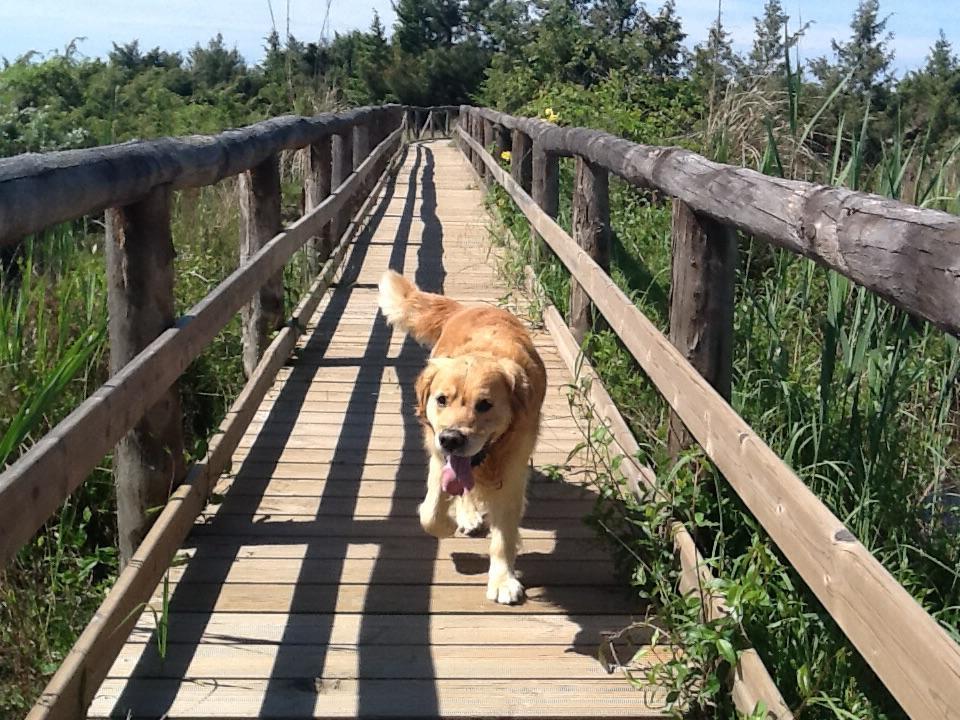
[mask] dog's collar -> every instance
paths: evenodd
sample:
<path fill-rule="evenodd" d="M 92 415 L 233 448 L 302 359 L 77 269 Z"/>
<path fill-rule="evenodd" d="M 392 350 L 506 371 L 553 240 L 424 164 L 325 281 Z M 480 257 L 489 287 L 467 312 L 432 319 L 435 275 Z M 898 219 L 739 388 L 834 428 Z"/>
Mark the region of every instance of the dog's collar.
<path fill-rule="evenodd" d="M 470 463 L 471 467 L 476 467 L 482 464 L 486 458 L 488 453 L 489 445 L 485 446 L 477 453 L 470 458 Z"/>

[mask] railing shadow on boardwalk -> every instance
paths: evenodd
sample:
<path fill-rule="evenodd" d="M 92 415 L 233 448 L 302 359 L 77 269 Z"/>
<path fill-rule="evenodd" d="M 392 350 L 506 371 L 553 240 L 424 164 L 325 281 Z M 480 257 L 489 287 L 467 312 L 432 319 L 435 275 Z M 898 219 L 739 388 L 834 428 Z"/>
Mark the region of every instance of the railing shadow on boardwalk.
<path fill-rule="evenodd" d="M 370 680 L 383 677 L 383 668 L 398 664 L 386 655 L 390 649 L 376 644 L 378 630 L 366 626 L 370 616 L 393 606 L 399 590 L 389 582 L 391 565 L 400 559 L 424 582 L 403 586 L 403 630 L 406 647 L 399 679 L 418 678 L 426 681 L 406 682 L 403 702 L 424 716 L 437 716 L 440 710 L 430 645 L 430 585 L 437 548 L 436 541 L 423 534 L 421 561 L 413 561 L 403 539 L 381 535 L 377 528 L 394 520 L 410 522 L 409 508 L 400 500 L 402 485 L 411 482 L 409 469 L 420 467 L 425 481 L 426 461 L 420 429 L 413 421 L 415 379 L 428 354 L 410 339 L 405 339 L 396 358 L 389 358 L 392 331 L 377 313 L 358 362 L 358 374 L 346 404 L 341 430 L 330 460 L 329 480 L 336 483 L 338 493 L 323 492 L 314 519 L 303 522 L 302 534 L 258 532 L 245 535 L 240 528 L 258 523 L 257 508 L 294 430 L 312 378 L 328 367 L 345 365 L 344 360 L 323 360 L 292 369 L 264 423 L 271 433 L 258 435 L 234 481 L 243 483 L 248 512 L 229 516 L 238 535 L 209 537 L 195 544 L 195 553 L 171 599 L 170 613 L 189 612 L 197 621 L 176 635 L 177 650 L 160 659 L 152 636 L 113 711 L 137 714 L 137 677 L 186 678 L 231 567 L 242 546 L 290 544 L 304 549 L 301 556 L 291 551 L 290 558 L 302 558 L 301 569 L 290 599 L 289 615 L 310 614 L 312 624 L 304 640 L 302 624 L 287 623 L 279 642 L 259 712 L 262 717 L 311 717 L 324 687 L 343 566 L 351 543 L 378 544 L 357 639 L 358 717 L 396 713 L 395 698 L 385 697 Z M 404 416 L 403 431 L 390 514 L 386 519 L 353 519 L 359 530 L 344 537 L 316 535 L 335 503 L 335 515 L 352 518 L 359 499 L 365 455 L 371 444 L 376 411 L 377 389 L 388 366 L 396 368 Z M 444 291 L 443 228 L 436 214 L 435 163 L 428 143 L 411 146 L 413 169 L 409 177 L 406 199 L 387 266 L 403 272 L 409 251 L 414 202 L 419 195 L 423 231 L 414 278 L 421 288 L 439 293 Z M 377 227 L 402 179 L 390 184 L 349 257 L 341 277 L 303 352 L 323 356 L 328 348 L 339 319 L 344 318 Z M 150 715 L 162 714 L 172 705 L 177 693 L 176 682 L 150 693 Z M 530 519 L 525 527 L 549 527 L 558 533 L 553 556 L 565 557 L 568 541 L 582 547 L 582 539 L 567 538 L 562 527 Z M 486 568 L 486 542 L 478 539 L 477 555 L 463 554 L 453 559 L 459 569 Z M 597 638 L 579 632 L 571 651 L 595 654 Z M 570 594 L 548 590 L 540 599 L 563 608 Z M 327 577 L 310 576 L 310 566 L 323 559 Z M 217 639 L 228 644 L 252 642 L 238 635 Z M 312 645 L 309 654 L 304 652 L 305 641 Z M 530 564 L 521 557 L 520 569 Z M 582 493 L 571 487 L 571 497 Z"/>

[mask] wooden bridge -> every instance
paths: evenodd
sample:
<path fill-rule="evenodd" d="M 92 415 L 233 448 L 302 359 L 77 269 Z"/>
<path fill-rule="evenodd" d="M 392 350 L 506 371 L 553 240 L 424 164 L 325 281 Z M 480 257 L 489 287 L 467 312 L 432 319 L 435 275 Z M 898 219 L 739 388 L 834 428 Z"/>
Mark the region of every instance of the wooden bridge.
<path fill-rule="evenodd" d="M 391 105 L 311 118 L 283 118 L 211 138 L 165 140 L 0 161 L 0 246 L 53 224 L 106 208 L 112 379 L 0 476 L 0 558 L 8 561 L 114 446 L 124 571 L 36 705 L 29 718 L 466 717 L 660 717 L 667 712 L 662 688 L 630 684 L 612 658 L 655 664 L 671 654 L 640 632 L 608 638 L 644 614 L 581 519 L 593 506 L 589 458 L 575 453 L 585 422 L 566 400 L 564 387 L 586 377 L 592 416 L 602 418 L 624 454 L 625 483 L 641 498 L 658 491 L 655 472 L 634 460 L 638 444 L 578 347 L 594 316 L 603 316 L 670 404 L 672 446 L 698 441 L 911 718 L 960 718 L 960 648 L 728 406 L 735 228 L 815 258 L 956 335 L 960 328 L 960 219 L 866 195 L 776 179 L 710 162 L 687 151 L 639 146 L 592 130 L 563 128 L 476 108 L 405 108 Z M 388 327 L 376 308 L 376 281 L 387 267 L 465 302 L 503 304 L 528 319 L 535 282 L 521 292 L 500 281 L 483 203 L 484 184 L 500 184 L 572 274 L 569 318 L 546 306 L 534 337 L 548 367 L 549 387 L 518 564 L 529 593 L 527 603 L 508 607 L 484 600 L 485 540 L 461 535 L 438 541 L 422 533 L 415 516 L 426 464 L 411 391 L 425 352 Z M 670 340 L 662 336 L 610 280 L 608 178 L 609 173 L 674 197 L 674 266 Z M 240 267 L 196 307 L 174 317 L 170 193 L 239 174 L 243 232 Z M 202 460 L 185 469 L 176 380 L 231 317 L 243 310 L 246 383 Z M 749 714 L 762 700 L 771 718 L 793 717 L 755 650 L 740 653 L 727 681 L 738 709 Z M 679 591 L 698 595 L 705 620 L 728 612 L 689 533 L 673 521 L 668 529 L 682 570 Z M 287 228 L 281 227 L 278 154 L 303 149 L 305 168 L 305 215 Z M 303 247 L 317 279 L 290 316 L 285 318 L 279 270 Z M 557 223 L 560 156 L 576 157 L 572 239 Z M 498 161 L 510 149 L 509 173 Z"/>

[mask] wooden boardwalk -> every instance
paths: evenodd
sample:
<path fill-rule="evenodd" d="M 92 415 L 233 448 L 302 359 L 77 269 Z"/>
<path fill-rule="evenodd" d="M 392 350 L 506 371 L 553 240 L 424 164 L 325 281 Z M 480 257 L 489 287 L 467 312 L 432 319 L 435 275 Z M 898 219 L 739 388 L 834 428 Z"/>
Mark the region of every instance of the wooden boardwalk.
<path fill-rule="evenodd" d="M 96 696 L 89 717 L 173 718 L 438 717 L 660 717 L 660 693 L 634 689 L 618 670 L 609 674 L 596 658 L 602 633 L 625 627 L 639 608 L 613 576 L 608 558 L 580 519 L 592 506 L 592 493 L 577 484 L 577 468 L 566 466 L 564 483 L 534 474 L 518 566 L 528 591 L 527 603 L 507 608 L 484 599 L 488 540 L 460 536 L 438 541 L 422 533 L 415 511 L 425 483 L 426 459 L 414 410 L 413 384 L 427 353 L 386 326 L 376 306 L 376 281 L 387 267 L 399 270 L 425 288 L 467 301 L 496 303 L 509 294 L 496 276 L 480 189 L 463 155 L 446 141 L 411 145 L 395 182 L 388 184 L 346 262 L 336 287 L 321 304 L 291 364 L 281 373 L 234 456 L 233 474 L 221 480 L 215 501 L 198 521 L 169 579 L 169 610 L 161 634 L 153 611 L 145 612 Z M 536 335 L 550 378 L 542 436 L 534 460 L 537 466 L 562 465 L 581 436 L 562 391 L 570 377 L 549 335 Z M 152 607 L 161 610 L 162 585 Z"/>

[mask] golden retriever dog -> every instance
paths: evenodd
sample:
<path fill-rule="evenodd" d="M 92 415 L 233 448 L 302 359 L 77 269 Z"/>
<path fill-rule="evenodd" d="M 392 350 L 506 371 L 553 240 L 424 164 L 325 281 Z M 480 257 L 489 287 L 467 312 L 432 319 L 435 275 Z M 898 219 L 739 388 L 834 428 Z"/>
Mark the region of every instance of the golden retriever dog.
<path fill-rule="evenodd" d="M 424 292 L 398 274 L 388 270 L 379 283 L 379 305 L 388 322 L 433 351 L 416 384 L 417 412 L 423 426 L 425 444 L 430 457 L 426 495 L 418 510 L 423 529 L 439 538 L 451 536 L 458 528 L 470 535 L 479 530 L 485 515 L 491 536 L 487 597 L 503 605 L 521 602 L 525 592 L 513 569 L 519 544 L 519 526 L 524 510 L 530 459 L 537 439 L 546 387 L 545 367 L 522 323 L 507 311 L 491 307 L 468 307 L 444 296 Z"/>

